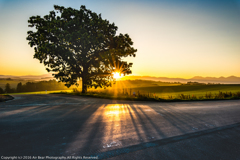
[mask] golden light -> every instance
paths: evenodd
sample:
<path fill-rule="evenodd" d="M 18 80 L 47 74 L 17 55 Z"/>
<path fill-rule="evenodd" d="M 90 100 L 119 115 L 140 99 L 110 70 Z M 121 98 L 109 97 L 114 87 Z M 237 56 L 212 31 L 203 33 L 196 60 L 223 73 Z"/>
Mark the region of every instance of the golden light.
<path fill-rule="evenodd" d="M 113 77 L 117 79 L 120 78 L 121 78 L 121 76 L 119 72 L 114 72 L 113 75 Z"/>

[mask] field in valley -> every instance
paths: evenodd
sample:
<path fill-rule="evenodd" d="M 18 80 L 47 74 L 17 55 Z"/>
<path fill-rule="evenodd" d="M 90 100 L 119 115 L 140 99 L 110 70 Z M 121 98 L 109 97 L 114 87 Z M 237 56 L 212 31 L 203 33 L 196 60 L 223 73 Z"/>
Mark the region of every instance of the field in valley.
<path fill-rule="evenodd" d="M 183 83 L 175 82 L 173 83 L 156 81 L 140 80 L 126 80 L 122 81 L 118 81 L 110 87 L 106 89 L 90 89 L 87 91 L 92 92 L 99 93 L 104 93 L 108 95 L 112 95 L 114 97 L 118 97 L 122 95 L 132 96 L 133 94 L 138 95 L 142 95 L 152 97 L 156 97 L 166 99 L 172 99 L 177 98 L 181 95 L 187 95 L 191 97 L 195 96 L 197 97 L 206 96 L 206 93 L 214 95 L 220 92 L 230 92 L 234 93 L 236 92 L 240 92 L 240 84 L 203 84 L 195 84 L 191 85 Z M 46 94 L 58 92 L 67 92 L 69 93 L 73 91 L 73 88 L 75 88 L 75 92 L 81 92 L 81 85 L 78 87 L 75 86 L 70 88 L 65 87 L 59 90 L 50 89 L 46 92 L 45 90 L 41 91 L 30 92 L 14 93 L 12 94 Z M 15 80 L 0 80 L 0 87 L 4 88 L 7 82 L 12 86 L 10 87 L 16 88 L 17 84 L 21 81 L 24 85 L 27 81 Z"/>
<path fill-rule="evenodd" d="M 207 94 L 216 95 L 214 94 L 219 94 L 219 92 L 230 92 L 234 93 L 236 92 L 240 92 L 240 84 L 210 84 L 206 85 L 202 84 L 189 85 L 176 82 L 174 83 L 161 82 L 140 80 L 128 80 L 124 81 L 118 81 L 114 84 L 112 88 L 106 89 L 91 89 L 88 91 L 93 92 L 100 92 L 112 94 L 116 96 L 120 95 L 121 94 L 133 95 L 135 93 L 136 95 L 141 94 L 147 96 L 156 97 L 166 99 L 172 99 L 177 98 L 182 94 L 191 96 L 198 96 L 196 97 L 205 96 L 207 92 Z M 81 88 L 79 88 L 80 92 Z"/>

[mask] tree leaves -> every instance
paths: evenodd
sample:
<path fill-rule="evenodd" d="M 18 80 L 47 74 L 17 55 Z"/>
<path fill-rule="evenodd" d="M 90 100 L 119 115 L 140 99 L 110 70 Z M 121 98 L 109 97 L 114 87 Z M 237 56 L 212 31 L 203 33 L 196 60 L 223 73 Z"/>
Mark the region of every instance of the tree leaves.
<path fill-rule="evenodd" d="M 107 20 L 103 20 L 100 14 L 99 15 L 83 6 L 78 10 L 55 5 L 54 7 L 55 11 L 50 11 L 49 15 L 45 15 L 42 19 L 40 16 L 33 16 L 28 19 L 29 27 L 35 27 L 37 31 L 28 31 L 27 41 L 29 41 L 29 45 L 34 48 L 35 51 L 34 58 L 36 58 L 47 67 L 47 72 L 55 72 L 54 77 L 64 82 L 65 82 L 68 87 L 77 83 L 78 78 L 83 78 L 83 88 L 90 87 L 103 87 L 110 86 L 111 82 L 113 79 L 112 73 L 117 69 L 125 74 L 130 74 L 131 72 L 130 68 L 132 65 L 122 61 L 122 57 L 133 56 L 135 57 L 135 53 L 137 50 L 132 47 L 133 43 L 128 34 L 124 34 L 116 35 L 117 27 L 114 23 L 111 23 Z"/>

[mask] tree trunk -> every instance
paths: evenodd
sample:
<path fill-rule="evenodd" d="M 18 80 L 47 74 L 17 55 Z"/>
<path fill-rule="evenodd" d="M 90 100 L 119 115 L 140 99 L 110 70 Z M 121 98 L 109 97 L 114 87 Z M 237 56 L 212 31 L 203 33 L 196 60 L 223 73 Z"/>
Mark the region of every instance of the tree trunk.
<path fill-rule="evenodd" d="M 82 93 L 87 93 L 87 88 L 86 81 L 87 83 L 85 75 L 83 75 L 82 80 Z"/>
<path fill-rule="evenodd" d="M 88 66 L 86 63 L 84 66 L 83 64 L 82 78 L 82 93 L 87 93 L 87 86 L 88 76 L 87 78 L 88 74 Z"/>

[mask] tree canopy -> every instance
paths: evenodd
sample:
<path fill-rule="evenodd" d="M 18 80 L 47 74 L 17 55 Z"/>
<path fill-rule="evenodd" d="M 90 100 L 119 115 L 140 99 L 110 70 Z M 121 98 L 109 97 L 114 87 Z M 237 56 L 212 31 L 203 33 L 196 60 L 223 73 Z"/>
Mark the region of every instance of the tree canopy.
<path fill-rule="evenodd" d="M 111 82 L 114 80 L 113 76 L 113 72 L 119 72 L 123 74 L 131 74 L 130 66 L 131 68 L 133 63 L 128 63 L 122 59 L 128 56 L 135 56 L 137 50 L 132 47 L 133 43 L 128 34 L 122 34 L 116 35 L 117 27 L 114 23 L 110 23 L 108 20 L 102 19 L 101 14 L 97 14 L 88 9 L 84 6 L 80 6 L 80 10 L 54 5 L 54 11 L 50 11 L 49 15 L 45 15 L 44 17 L 38 16 L 33 16 L 28 19 L 29 27 L 35 27 L 35 31 L 28 31 L 27 41 L 29 41 L 29 45 L 34 48 L 35 53 L 34 58 L 38 59 L 45 65 L 48 72 L 54 72 L 53 76 L 60 81 L 65 82 L 68 87 L 78 84 L 78 80 L 82 79 L 82 92 L 85 93 L 88 87 L 106 87 L 111 86 Z"/>

